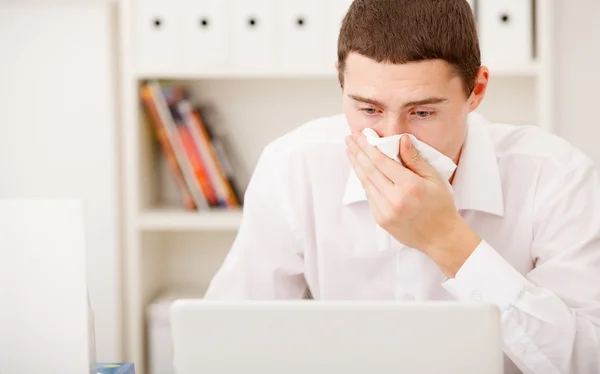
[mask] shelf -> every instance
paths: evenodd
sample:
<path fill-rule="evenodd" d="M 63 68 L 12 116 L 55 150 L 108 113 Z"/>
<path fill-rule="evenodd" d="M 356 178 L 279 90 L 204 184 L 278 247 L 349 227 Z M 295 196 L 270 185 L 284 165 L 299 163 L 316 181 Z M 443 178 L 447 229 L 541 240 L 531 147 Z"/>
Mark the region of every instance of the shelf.
<path fill-rule="evenodd" d="M 162 79 L 181 80 L 234 79 L 337 79 L 337 74 L 333 67 L 330 69 L 307 69 L 299 71 L 283 70 L 266 70 L 256 71 L 234 70 L 227 69 L 196 71 L 198 72 L 172 71 L 168 70 L 160 71 L 148 71 L 138 72 L 136 76 L 138 80 L 153 79 L 158 78 Z M 539 65 L 536 61 L 528 64 L 511 66 L 509 65 L 496 65 L 492 64 L 488 65 L 491 75 L 495 77 L 534 77 L 539 75 Z"/>
<path fill-rule="evenodd" d="M 206 212 L 196 212 L 173 208 L 161 208 L 143 212 L 139 215 L 138 224 L 138 229 L 146 231 L 228 231 L 234 232 L 238 230 L 241 220 L 242 214 L 242 210 L 217 210 Z"/>
<path fill-rule="evenodd" d="M 178 80 L 211 79 L 303 79 L 308 79 L 312 78 L 323 79 L 336 79 L 337 75 L 333 67 L 330 69 L 308 69 L 300 71 L 282 71 L 275 70 L 267 71 L 256 71 L 218 70 L 206 70 L 194 72 L 176 71 L 148 71 L 138 72 L 136 76 L 138 80 L 153 79 L 157 78 L 164 79 Z"/>

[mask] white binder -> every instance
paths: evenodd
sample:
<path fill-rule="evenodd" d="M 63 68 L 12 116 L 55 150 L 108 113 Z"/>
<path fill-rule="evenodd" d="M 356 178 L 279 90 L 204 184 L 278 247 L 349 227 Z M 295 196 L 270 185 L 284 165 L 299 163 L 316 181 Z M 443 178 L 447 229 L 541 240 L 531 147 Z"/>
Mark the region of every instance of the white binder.
<path fill-rule="evenodd" d="M 151 74 L 176 71 L 181 57 L 180 52 L 180 16 L 179 4 L 161 0 L 136 0 L 133 4 L 133 26 L 135 53 L 135 63 L 138 71 L 147 74 Z"/>
<path fill-rule="evenodd" d="M 277 12 L 277 45 L 278 65 L 284 71 L 293 73 L 307 71 L 311 71 L 322 68 L 322 50 L 318 47 L 321 43 L 325 20 L 323 16 L 324 0 L 279 0 Z"/>
<path fill-rule="evenodd" d="M 202 0 L 180 0 L 180 3 L 170 3 L 172 7 L 177 7 L 181 13 L 182 46 L 181 59 L 182 68 L 184 72 L 196 72 L 201 69 L 213 70 L 222 68 L 227 64 L 229 56 L 228 39 L 228 34 L 230 27 L 230 19 L 226 1 Z"/>
<path fill-rule="evenodd" d="M 273 70 L 275 61 L 276 21 L 274 0 L 231 0 L 230 4 L 231 28 L 231 63 L 236 72 L 251 73 L 269 72 Z"/>
<path fill-rule="evenodd" d="M 324 41 L 325 45 L 324 47 L 325 51 L 324 55 L 325 59 L 324 63 L 327 69 L 334 69 L 334 64 L 337 59 L 337 43 L 341 24 L 353 0 L 328 0 L 326 3 L 326 24 Z"/>
<path fill-rule="evenodd" d="M 493 74 L 493 68 L 497 66 L 513 68 L 530 64 L 533 59 L 533 16 L 531 0 L 477 0 L 479 30 L 482 58 L 484 64 L 488 64 Z"/>

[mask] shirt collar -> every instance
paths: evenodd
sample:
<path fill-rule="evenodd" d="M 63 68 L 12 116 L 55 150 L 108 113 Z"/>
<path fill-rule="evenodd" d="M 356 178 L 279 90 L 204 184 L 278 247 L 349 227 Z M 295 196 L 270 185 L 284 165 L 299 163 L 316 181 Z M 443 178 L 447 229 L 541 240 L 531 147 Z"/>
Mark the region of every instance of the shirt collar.
<path fill-rule="evenodd" d="M 476 113 L 470 113 L 468 121 L 467 135 L 457 170 L 455 174 L 452 187 L 454 191 L 455 203 L 457 210 L 469 210 L 480 211 L 500 216 L 504 215 L 504 205 L 501 180 L 494 145 L 485 127 L 485 119 Z M 357 176 L 351 168 L 349 173 L 342 204 L 347 205 L 366 200 L 366 195 Z"/>

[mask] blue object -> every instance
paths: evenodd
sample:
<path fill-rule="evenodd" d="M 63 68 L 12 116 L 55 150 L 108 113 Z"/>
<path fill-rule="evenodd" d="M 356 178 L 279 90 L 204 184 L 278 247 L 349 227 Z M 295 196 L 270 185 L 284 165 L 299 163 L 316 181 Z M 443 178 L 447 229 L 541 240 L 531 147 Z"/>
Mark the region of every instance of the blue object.
<path fill-rule="evenodd" d="M 96 365 L 97 374 L 135 374 L 134 365 L 133 363 L 101 363 Z"/>

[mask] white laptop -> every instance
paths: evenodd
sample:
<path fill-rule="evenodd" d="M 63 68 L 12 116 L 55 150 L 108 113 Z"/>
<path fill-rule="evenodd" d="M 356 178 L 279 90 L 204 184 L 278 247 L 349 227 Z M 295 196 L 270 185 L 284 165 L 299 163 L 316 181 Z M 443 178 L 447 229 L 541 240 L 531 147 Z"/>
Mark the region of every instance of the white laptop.
<path fill-rule="evenodd" d="M 408 303 L 359 301 L 355 302 L 319 301 L 254 301 L 230 302 L 191 300 L 178 300 L 171 306 L 171 314 L 175 370 L 177 374 L 199 374 L 250 373 L 271 374 L 344 373 L 377 374 L 420 373 L 501 374 L 503 370 L 503 357 L 500 328 L 500 314 L 496 307 L 484 304 L 466 304 L 451 302 Z"/>

